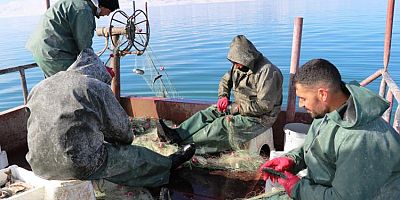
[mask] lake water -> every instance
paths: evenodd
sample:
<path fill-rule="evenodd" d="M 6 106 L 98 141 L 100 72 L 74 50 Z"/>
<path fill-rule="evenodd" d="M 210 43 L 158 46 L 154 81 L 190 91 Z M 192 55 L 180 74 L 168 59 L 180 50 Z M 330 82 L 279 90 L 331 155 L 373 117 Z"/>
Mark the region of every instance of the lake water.
<path fill-rule="evenodd" d="M 181 98 L 215 101 L 217 97 L 217 89 L 220 78 L 231 66 L 226 57 L 230 41 L 235 35 L 242 34 L 246 35 L 260 51 L 282 70 L 285 78 L 284 103 L 286 103 L 287 89 L 289 73 L 293 27 L 295 17 L 300 16 L 304 18 L 300 65 L 313 58 L 324 58 L 329 60 L 338 67 L 345 81 L 357 80 L 361 81 L 383 66 L 383 49 L 386 18 L 387 1 L 383 0 L 326 0 L 322 1 L 308 0 L 262 0 L 258 1 L 213 3 L 160 6 L 148 6 L 151 28 L 150 47 L 160 65 L 164 66 L 170 80 Z M 0 69 L 8 67 L 26 64 L 33 62 L 32 56 L 24 47 L 27 39 L 39 20 L 41 16 L 25 17 L 0 18 L 0 24 L 2 35 L 0 42 Z M 141 76 L 132 73 L 132 69 L 141 68 L 141 57 L 130 55 L 121 59 L 121 95 L 154 96 L 149 87 Z M 0 111 L 22 104 L 23 100 L 19 77 L 19 72 L 0 76 Z M 400 85 L 400 25 L 397 4 L 395 11 L 391 56 L 389 71 L 393 78 Z M 29 90 L 44 77 L 39 68 L 26 70 L 27 81 Z M 93 48 L 97 51 L 103 47 L 105 39 L 95 36 Z M 97 20 L 98 27 L 108 26 L 109 18 Z M 376 81 L 368 87 L 377 90 L 380 81 Z M 110 52 L 106 52 L 102 59 L 106 60 Z M 127 14 L 131 14 L 131 9 L 126 9 Z"/>

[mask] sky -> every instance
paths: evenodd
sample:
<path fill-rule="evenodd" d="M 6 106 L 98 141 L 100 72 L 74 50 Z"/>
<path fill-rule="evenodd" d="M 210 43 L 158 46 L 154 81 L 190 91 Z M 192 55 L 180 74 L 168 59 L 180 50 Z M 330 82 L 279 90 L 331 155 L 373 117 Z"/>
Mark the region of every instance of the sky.
<path fill-rule="evenodd" d="M 46 0 L 0 0 L 0 17 L 6 17 L 29 16 L 35 16 L 42 15 L 46 9 Z M 146 0 L 148 1 L 142 0 L 136 0 L 135 2 L 136 6 L 141 7 L 146 1 L 149 7 L 154 6 L 175 5 L 180 4 L 203 3 L 212 3 L 234 1 L 248 1 L 246 0 Z M 131 9 L 132 5 L 132 0 L 119 0 L 121 10 Z M 50 4 L 54 4 L 57 0 L 50 0 Z"/>

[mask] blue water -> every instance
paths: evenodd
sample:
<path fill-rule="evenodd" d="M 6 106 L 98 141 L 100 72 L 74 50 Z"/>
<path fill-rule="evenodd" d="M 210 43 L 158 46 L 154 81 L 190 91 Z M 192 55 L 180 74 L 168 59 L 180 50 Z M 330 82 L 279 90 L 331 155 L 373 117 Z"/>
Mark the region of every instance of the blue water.
<path fill-rule="evenodd" d="M 244 34 L 252 41 L 260 51 L 282 70 L 285 78 L 284 103 L 286 103 L 287 90 L 291 53 L 291 47 L 294 18 L 300 16 L 304 18 L 300 65 L 313 58 L 326 58 L 338 67 L 345 81 L 357 80 L 361 81 L 383 66 L 383 50 L 387 3 L 385 0 L 326 0 L 322 1 L 308 0 L 260 0 L 258 1 L 178 5 L 157 7 L 149 5 L 149 13 L 151 28 L 150 45 L 158 62 L 165 67 L 171 82 L 182 98 L 205 100 L 216 100 L 219 79 L 231 67 L 226 57 L 230 41 L 236 34 Z M 24 47 L 27 39 L 39 20 L 40 16 L 32 17 L 0 18 L 0 24 L 2 35 L 0 42 L 0 69 L 12 66 L 27 64 L 33 62 L 32 56 Z M 121 91 L 122 95 L 152 96 L 153 94 L 143 78 L 133 73 L 132 69 L 144 67 L 140 64 L 143 58 L 131 55 L 124 57 L 121 61 Z M 0 111 L 23 104 L 22 92 L 18 73 L 0 75 Z M 393 78 L 400 85 L 400 22 L 398 17 L 399 7 L 397 4 L 395 12 L 392 47 L 389 71 Z M 29 89 L 44 78 L 39 68 L 26 70 Z M 104 39 L 96 36 L 94 40 L 94 48 L 97 52 L 103 47 Z M 98 26 L 107 26 L 109 18 L 97 20 Z M 376 81 L 368 87 L 376 91 L 380 81 Z M 108 52 L 101 58 L 107 60 Z M 129 9 L 125 12 L 130 13 Z"/>

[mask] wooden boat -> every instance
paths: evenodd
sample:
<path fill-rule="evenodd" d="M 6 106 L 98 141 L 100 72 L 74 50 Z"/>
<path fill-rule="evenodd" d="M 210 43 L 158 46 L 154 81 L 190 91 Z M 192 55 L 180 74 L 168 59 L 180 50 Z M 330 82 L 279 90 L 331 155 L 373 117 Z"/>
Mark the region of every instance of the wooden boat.
<path fill-rule="evenodd" d="M 220 199 L 243 198 L 251 192 L 258 191 L 262 188 L 262 184 L 260 184 L 258 175 L 253 173 L 228 173 L 219 171 L 195 170 L 191 171 L 184 171 L 180 174 L 174 175 L 175 179 L 173 179 L 169 189 L 175 192 L 175 199 L 184 199 L 188 198 L 201 199 Z M 160 118 L 170 120 L 177 124 L 180 123 L 198 111 L 207 107 L 214 102 L 199 101 L 186 99 L 175 99 L 155 97 L 120 96 L 119 89 L 119 58 L 117 55 L 112 65 L 117 73 L 112 85 L 116 97 L 129 116 L 136 117 L 143 117 Z M 28 115 L 23 104 L 5 111 L 0 112 L 0 145 L 3 150 L 7 151 L 9 164 L 15 164 L 30 170 L 30 168 L 24 157 L 28 150 L 27 145 L 27 123 Z M 288 94 L 287 107 L 283 109 L 273 127 L 273 133 L 274 145 L 276 150 L 283 150 L 284 144 L 284 132 L 283 127 L 289 123 L 305 123 L 309 124 L 312 120 L 308 114 L 303 112 L 296 112 L 295 105 L 295 95 L 292 83 L 292 79 L 298 68 L 299 62 L 300 48 L 302 28 L 302 18 L 296 18 L 294 27 L 292 53 L 289 86 Z M 400 133 L 400 106 L 397 106 L 394 116 L 394 120 L 391 119 L 392 113 L 393 99 L 400 103 L 400 89 L 392 79 L 388 71 L 394 8 L 394 0 L 389 0 L 386 30 L 384 48 L 384 67 L 378 70 L 360 83 L 364 86 L 382 76 L 381 86 L 379 93 L 383 96 L 392 104 L 383 117 L 389 122 L 392 122 L 394 128 Z M 20 73 L 22 87 L 25 103 L 28 95 L 26 83 L 25 70 L 36 67 L 36 63 L 26 65 L 8 68 L 0 70 L 0 75 L 16 72 Z M 209 180 L 205 182 L 198 181 L 200 179 Z M 190 183 L 186 183 L 189 179 Z"/>

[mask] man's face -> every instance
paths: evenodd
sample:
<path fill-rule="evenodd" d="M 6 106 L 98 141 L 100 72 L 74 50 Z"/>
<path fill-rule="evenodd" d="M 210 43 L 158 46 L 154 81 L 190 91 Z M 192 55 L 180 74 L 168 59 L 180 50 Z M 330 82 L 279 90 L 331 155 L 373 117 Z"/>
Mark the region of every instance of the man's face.
<path fill-rule="evenodd" d="M 296 94 L 299 98 L 299 107 L 304 107 L 308 113 L 310 113 L 312 118 L 320 118 L 324 117 L 325 114 L 328 113 L 328 108 L 323 100 L 324 98 L 321 93 L 322 92 L 320 88 L 316 87 L 307 87 L 303 85 L 299 84 L 295 85 L 296 90 Z"/>
<path fill-rule="evenodd" d="M 100 6 L 101 12 L 100 10 L 99 16 L 108 16 L 111 12 L 111 10 L 105 7 Z"/>
<path fill-rule="evenodd" d="M 234 62 L 233 61 L 234 68 L 239 69 L 239 70 L 243 68 L 244 66 L 241 64 Z"/>

